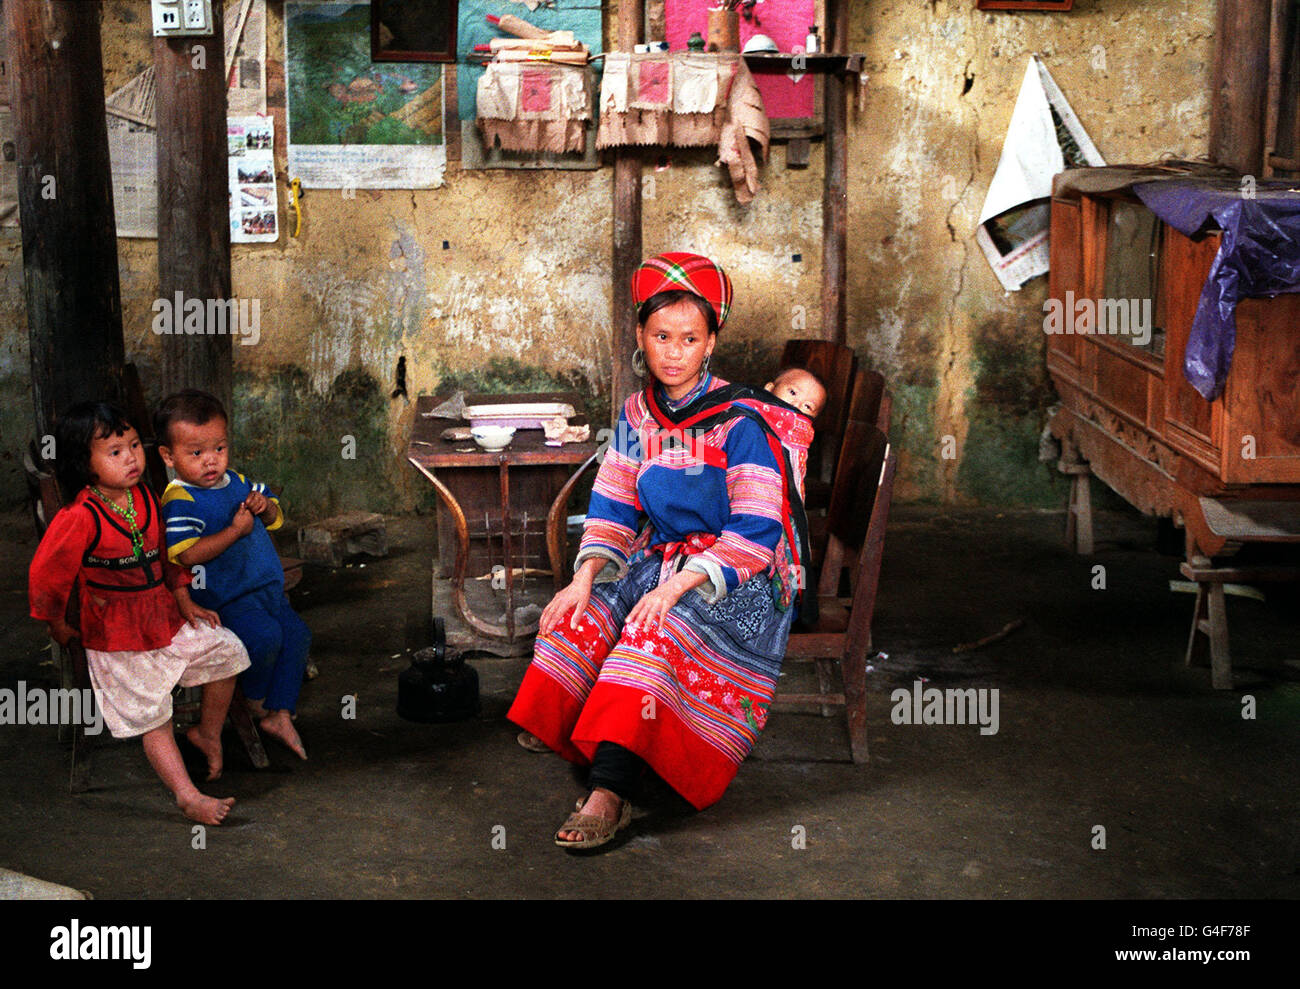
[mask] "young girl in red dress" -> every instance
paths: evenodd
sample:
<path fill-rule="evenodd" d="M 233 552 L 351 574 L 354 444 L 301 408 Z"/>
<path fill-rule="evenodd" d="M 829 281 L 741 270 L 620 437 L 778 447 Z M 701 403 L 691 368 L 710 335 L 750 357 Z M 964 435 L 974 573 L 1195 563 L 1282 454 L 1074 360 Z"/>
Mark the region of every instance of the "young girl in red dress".
<path fill-rule="evenodd" d="M 52 637 L 62 645 L 79 636 L 86 652 L 91 680 L 104 720 L 114 738 L 141 736 L 146 756 L 186 816 L 203 824 L 220 825 L 235 798 L 218 799 L 201 793 L 188 775 L 174 737 L 171 694 L 174 686 L 203 686 L 200 724 L 188 730 L 188 739 L 207 756 L 209 781 L 219 778 L 223 762 L 220 735 L 235 684 L 235 675 L 249 666 L 248 654 L 236 635 L 221 627 L 216 613 L 195 605 L 189 595 L 190 572 L 167 561 L 157 498 L 141 481 L 145 455 L 138 435 L 121 410 L 105 403 L 87 402 L 72 407 L 56 426 L 57 477 L 69 503 L 52 518 L 30 567 L 29 590 L 32 617 L 48 623 Z M 79 587 L 79 629 L 66 622 L 67 606 L 74 587 Z"/>

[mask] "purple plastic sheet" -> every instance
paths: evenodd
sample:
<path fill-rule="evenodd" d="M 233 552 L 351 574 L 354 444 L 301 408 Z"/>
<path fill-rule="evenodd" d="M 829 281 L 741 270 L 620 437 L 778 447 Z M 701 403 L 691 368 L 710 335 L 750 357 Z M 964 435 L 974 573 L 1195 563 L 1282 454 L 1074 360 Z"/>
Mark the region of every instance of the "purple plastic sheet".
<path fill-rule="evenodd" d="M 1190 237 L 1212 220 L 1223 233 L 1221 244 L 1203 288 L 1184 356 L 1184 376 L 1209 401 L 1222 394 L 1235 346 L 1235 309 L 1240 299 L 1300 291 L 1300 193 L 1285 183 L 1259 183 L 1251 197 L 1241 186 L 1209 183 L 1204 180 L 1171 180 L 1138 184 L 1133 187 L 1140 200 L 1161 219 Z"/>

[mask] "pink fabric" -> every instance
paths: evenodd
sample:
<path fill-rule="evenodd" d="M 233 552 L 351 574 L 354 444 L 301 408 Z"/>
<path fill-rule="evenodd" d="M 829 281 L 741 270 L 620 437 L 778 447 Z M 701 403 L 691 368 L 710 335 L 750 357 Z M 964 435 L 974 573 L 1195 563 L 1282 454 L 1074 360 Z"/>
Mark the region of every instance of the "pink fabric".
<path fill-rule="evenodd" d="M 534 69 L 525 69 L 522 73 L 522 85 L 521 102 L 523 111 L 542 112 L 551 109 L 551 75 L 548 70 Z"/>
<path fill-rule="evenodd" d="M 671 92 L 669 87 L 670 67 L 668 62 L 645 61 L 634 63 L 638 70 L 637 101 L 667 104 L 671 101 Z"/>
<path fill-rule="evenodd" d="M 781 2 L 766 2 L 754 8 L 757 23 L 740 18 L 739 27 L 741 47 L 755 34 L 765 34 L 772 38 L 781 52 L 791 52 L 804 49 L 809 26 L 817 22 L 814 0 L 781 0 Z M 807 74 L 796 84 L 784 73 L 754 72 L 753 76 L 760 91 L 768 118 L 808 118 L 814 115 L 814 78 Z M 666 35 L 671 51 L 686 51 L 688 37 L 697 30 L 707 38 L 707 10 L 718 5 L 716 0 L 677 0 L 666 5 Z M 825 35 L 819 25 L 819 34 Z"/>
<path fill-rule="evenodd" d="M 167 723 L 172 717 L 172 691 L 175 686 L 189 687 L 232 677 L 250 666 L 247 650 L 234 633 L 225 627 L 193 626 L 187 622 L 181 626 L 169 644 L 159 649 L 140 651 L 102 651 L 85 649 L 90 677 L 105 723 L 114 738 L 137 736 Z"/>

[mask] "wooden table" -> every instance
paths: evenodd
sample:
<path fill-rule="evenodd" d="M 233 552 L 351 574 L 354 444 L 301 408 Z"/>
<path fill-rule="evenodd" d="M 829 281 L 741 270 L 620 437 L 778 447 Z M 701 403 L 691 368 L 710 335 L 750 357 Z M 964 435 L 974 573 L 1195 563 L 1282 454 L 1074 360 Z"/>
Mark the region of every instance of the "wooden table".
<path fill-rule="evenodd" d="M 443 571 L 434 578 L 450 576 L 455 609 L 471 628 L 488 639 L 513 641 L 534 635 L 537 622 L 515 627 L 515 569 L 525 569 L 535 557 L 546 562 L 558 589 L 564 582 L 565 504 L 580 474 L 595 458 L 598 446 L 594 441 L 547 447 L 542 429 L 518 430 L 503 451 L 486 452 L 472 441 L 446 441 L 440 436 L 447 427 L 468 425 L 464 421 L 427 416 L 449 396 L 420 396 L 416 405 L 416 419 L 408 449 L 408 461 L 430 481 L 440 497 L 439 546 L 455 545 L 454 559 L 448 574 L 443 553 Z M 485 571 L 492 558 L 492 544 L 499 539 L 506 601 L 505 624 L 488 621 L 473 612 L 466 596 L 466 576 L 476 565 Z M 574 393 L 529 393 L 521 394 L 471 394 L 464 397 L 467 405 L 530 402 L 559 402 L 571 404 L 579 414 L 570 422 L 585 423 L 581 398 Z M 521 552 L 516 543 L 532 534 L 545 543 L 546 555 Z"/>

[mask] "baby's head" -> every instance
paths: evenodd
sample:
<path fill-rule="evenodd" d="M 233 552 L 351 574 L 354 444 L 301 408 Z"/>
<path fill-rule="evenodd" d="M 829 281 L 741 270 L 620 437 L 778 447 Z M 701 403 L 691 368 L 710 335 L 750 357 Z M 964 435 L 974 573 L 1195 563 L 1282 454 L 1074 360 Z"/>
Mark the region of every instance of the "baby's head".
<path fill-rule="evenodd" d="M 72 406 L 59 419 L 55 429 L 56 477 L 67 501 L 71 501 L 81 489 L 93 485 L 103 485 L 117 489 L 130 487 L 138 481 L 144 470 L 143 450 L 137 432 L 121 409 L 111 404 L 98 401 L 86 401 Z"/>
<path fill-rule="evenodd" d="M 218 399 L 208 393 L 193 389 L 186 389 L 165 398 L 154 415 L 155 432 L 162 458 L 181 481 L 197 487 L 210 488 L 221 482 L 225 475 L 229 462 L 228 420 L 224 407 Z"/>
<path fill-rule="evenodd" d="M 802 367 L 793 366 L 781 369 L 772 381 L 765 384 L 765 389 L 806 415 L 815 421 L 825 405 L 827 397 L 826 388 L 815 374 Z"/>

